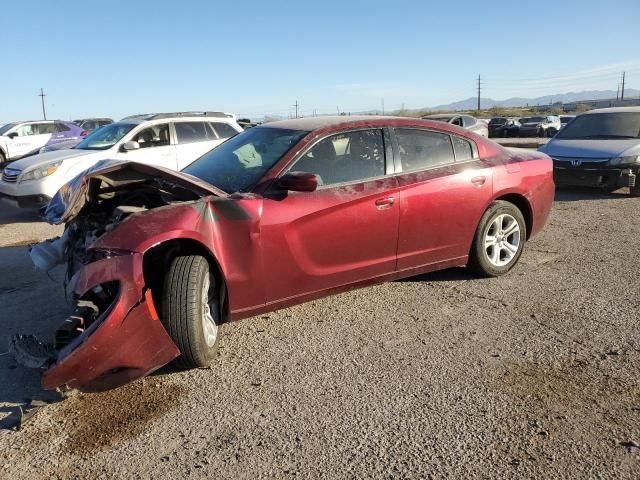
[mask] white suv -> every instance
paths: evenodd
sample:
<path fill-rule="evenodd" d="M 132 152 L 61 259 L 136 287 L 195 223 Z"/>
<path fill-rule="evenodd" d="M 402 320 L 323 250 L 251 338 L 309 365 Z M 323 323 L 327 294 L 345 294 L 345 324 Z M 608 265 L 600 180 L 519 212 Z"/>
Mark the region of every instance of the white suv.
<path fill-rule="evenodd" d="M 130 117 L 103 127 L 93 132 L 72 149 L 51 151 L 13 162 L 3 170 L 0 182 L 0 196 L 16 201 L 19 207 L 27 208 L 45 205 L 62 186 L 79 174 L 102 160 L 113 159 L 140 162 L 177 170 L 181 170 L 208 151 L 243 130 L 237 123 L 233 115 L 219 112 L 186 112 L 184 113 L 141 115 Z"/>

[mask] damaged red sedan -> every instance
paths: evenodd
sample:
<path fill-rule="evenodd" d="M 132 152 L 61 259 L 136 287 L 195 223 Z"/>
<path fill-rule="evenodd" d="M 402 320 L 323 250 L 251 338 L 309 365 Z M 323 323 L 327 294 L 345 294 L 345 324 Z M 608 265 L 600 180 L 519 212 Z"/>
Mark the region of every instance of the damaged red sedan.
<path fill-rule="evenodd" d="M 467 265 L 486 277 L 504 274 L 516 264 L 528 239 L 542 229 L 551 208 L 554 192 L 551 158 L 541 153 L 521 150 L 516 153 L 454 125 L 406 118 L 341 116 L 309 118 L 270 123 L 240 133 L 179 172 L 131 162 L 103 162 L 61 189 L 46 209 L 47 221 L 67 224 L 62 237 L 32 247 L 31 257 L 45 271 L 58 264 L 67 264 L 68 288 L 77 308 L 56 332 L 55 346 L 19 336 L 12 341 L 12 350 L 27 363 L 44 369 L 43 386 L 48 389 L 66 386 L 87 392 L 113 388 L 146 375 L 173 360 L 185 368 L 209 365 L 215 353 L 220 323 L 240 319 L 354 288 L 450 267 Z"/>

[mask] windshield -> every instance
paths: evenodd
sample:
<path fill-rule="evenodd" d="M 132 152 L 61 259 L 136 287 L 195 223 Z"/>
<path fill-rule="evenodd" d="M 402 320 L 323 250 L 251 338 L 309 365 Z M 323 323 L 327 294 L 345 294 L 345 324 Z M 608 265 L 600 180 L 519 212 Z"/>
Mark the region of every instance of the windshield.
<path fill-rule="evenodd" d="M 201 179 L 215 186 L 228 193 L 246 191 L 251 187 L 277 162 L 283 157 L 285 153 L 302 139 L 309 132 L 267 127 L 256 127 L 238 134 L 207 153 L 187 167 L 183 171 Z"/>
<path fill-rule="evenodd" d="M 113 146 L 138 124 L 132 123 L 114 123 L 99 129 L 95 130 L 76 146 L 75 149 L 92 150 L 105 150 Z"/>
<path fill-rule="evenodd" d="M 495 117 L 497 118 L 492 118 L 489 123 L 491 125 L 499 125 L 507 123 L 508 119 L 503 117 Z"/>
<path fill-rule="evenodd" d="M 17 125 L 17 123 L 9 123 L 1 127 L 0 128 L 0 135 L 3 135 L 13 128 L 13 127 Z"/>
<path fill-rule="evenodd" d="M 609 113 L 589 114 L 578 116 L 559 133 L 555 138 L 570 139 L 607 139 L 630 138 L 640 138 L 640 112 L 619 112 L 617 113 Z"/>
<path fill-rule="evenodd" d="M 546 117 L 539 116 L 535 116 L 533 117 L 529 117 L 521 120 L 521 123 L 538 123 L 542 122 L 546 120 Z"/>
<path fill-rule="evenodd" d="M 448 122 L 454 117 L 450 116 L 428 116 L 430 117 L 425 117 L 425 119 L 429 120 L 445 122 Z"/>

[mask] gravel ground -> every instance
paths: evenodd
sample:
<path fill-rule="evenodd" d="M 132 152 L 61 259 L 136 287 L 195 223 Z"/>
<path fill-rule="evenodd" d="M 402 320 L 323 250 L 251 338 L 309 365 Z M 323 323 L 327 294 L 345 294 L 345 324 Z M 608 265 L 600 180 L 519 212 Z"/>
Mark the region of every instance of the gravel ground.
<path fill-rule="evenodd" d="M 0 430 L 0 478 L 282 478 L 423 478 L 638 478 L 640 471 L 640 338 L 638 323 L 640 308 L 639 201 L 619 192 L 609 195 L 582 191 L 559 192 L 547 229 L 528 244 L 519 265 L 509 275 L 496 279 L 477 279 L 461 268 L 359 290 L 221 327 L 220 353 L 210 369 L 177 372 L 168 370 L 115 391 L 94 395 L 73 394 L 63 401 L 44 405 L 20 431 Z M 53 235 L 57 231 L 0 203 L 0 257 L 1 346 L 15 331 L 47 335 L 67 310 L 57 272 L 50 279 L 32 269 L 23 243 Z M 6 426 L 24 401 L 53 402 L 57 395 L 40 391 L 36 372 L 16 366 L 8 355 L 0 356 L 0 411 Z"/>

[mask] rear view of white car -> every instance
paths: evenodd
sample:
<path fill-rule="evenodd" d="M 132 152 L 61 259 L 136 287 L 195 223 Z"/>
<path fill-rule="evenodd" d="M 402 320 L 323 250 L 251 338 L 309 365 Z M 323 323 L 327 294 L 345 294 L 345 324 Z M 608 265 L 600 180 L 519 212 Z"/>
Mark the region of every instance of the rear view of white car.
<path fill-rule="evenodd" d="M 174 170 L 181 170 L 205 153 L 243 130 L 231 115 L 217 112 L 186 113 L 145 115 L 129 117 L 96 130 L 72 149 L 47 152 L 13 162 L 4 169 L 0 183 L 0 196 L 13 200 L 21 207 L 27 208 L 45 205 L 62 186 L 79 174 L 102 160 L 113 159 L 136 162 L 160 166 Z"/>

